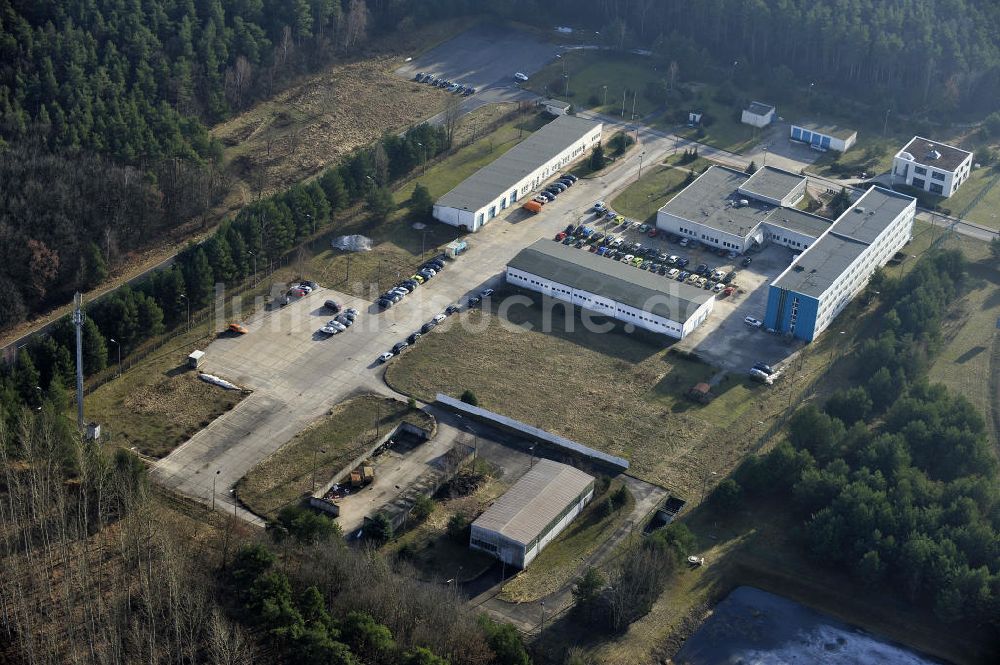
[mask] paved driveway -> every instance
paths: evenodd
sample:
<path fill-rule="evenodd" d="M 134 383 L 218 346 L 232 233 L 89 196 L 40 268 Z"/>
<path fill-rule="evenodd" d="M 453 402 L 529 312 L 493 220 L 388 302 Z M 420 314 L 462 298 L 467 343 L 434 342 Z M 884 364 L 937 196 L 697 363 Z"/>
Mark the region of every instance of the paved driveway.
<path fill-rule="evenodd" d="M 449 305 L 490 284 L 500 283 L 505 265 L 519 250 L 542 237 L 549 237 L 569 223 L 591 218 L 588 209 L 596 199 L 607 198 L 634 179 L 639 163 L 637 152 L 606 175 L 580 181 L 535 217 L 516 207 L 491 222 L 479 233 L 469 236 L 470 250 L 428 283 L 387 312 L 376 314 L 369 302 L 322 288 L 282 309 L 257 314 L 247 322 L 248 335 L 219 338 L 207 347 L 203 369 L 253 390 L 253 394 L 156 464 L 152 476 L 163 485 L 197 499 L 210 502 L 214 485 L 217 504 L 259 523 L 257 518 L 234 507 L 230 489 L 239 478 L 315 419 L 353 394 L 371 391 L 392 394 L 382 381 L 380 368 L 373 359 Z M 329 339 L 318 338 L 314 333 L 329 317 L 319 309 L 324 299 L 331 297 L 362 312 L 355 326 Z M 646 163 L 663 158 L 673 146 L 673 140 L 653 136 L 645 146 Z"/>

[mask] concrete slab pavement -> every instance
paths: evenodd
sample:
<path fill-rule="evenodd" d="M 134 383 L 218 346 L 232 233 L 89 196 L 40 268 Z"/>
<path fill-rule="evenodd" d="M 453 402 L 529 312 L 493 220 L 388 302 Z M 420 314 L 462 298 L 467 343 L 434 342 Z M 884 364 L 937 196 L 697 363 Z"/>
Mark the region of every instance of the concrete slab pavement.
<path fill-rule="evenodd" d="M 370 302 L 321 288 L 284 308 L 255 314 L 246 324 L 250 333 L 238 337 L 221 336 L 206 348 L 203 369 L 254 391 L 240 406 L 223 415 L 155 465 L 152 475 L 157 482 L 191 497 L 210 503 L 214 485 L 217 505 L 233 509 L 232 485 L 255 465 L 336 404 L 357 393 L 371 391 L 392 395 L 381 379 L 382 372 L 373 359 L 452 303 L 464 301 L 466 296 L 501 280 L 505 264 L 522 248 L 543 237 L 550 237 L 569 223 L 591 218 L 590 207 L 596 199 L 607 199 L 635 178 L 640 159 L 637 152 L 597 178 L 583 179 L 535 216 L 514 207 L 469 238 L 470 250 L 425 285 L 386 312 L 375 314 Z M 315 331 L 330 317 L 319 308 L 328 296 L 362 312 L 352 329 L 328 339 L 317 338 Z M 673 144 L 669 139 L 654 137 L 644 145 L 646 164 L 664 157 Z"/>

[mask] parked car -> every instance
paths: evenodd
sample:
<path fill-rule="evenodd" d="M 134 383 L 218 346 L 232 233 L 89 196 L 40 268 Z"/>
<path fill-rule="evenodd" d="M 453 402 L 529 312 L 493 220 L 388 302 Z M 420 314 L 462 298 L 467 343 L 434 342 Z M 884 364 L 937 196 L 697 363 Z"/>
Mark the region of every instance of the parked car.
<path fill-rule="evenodd" d="M 495 290 L 491 288 L 487 288 L 482 291 L 481 291 L 479 295 L 483 298 L 486 298 L 492 296 L 495 292 Z"/>
<path fill-rule="evenodd" d="M 228 331 L 235 334 L 243 335 L 248 333 L 248 329 L 240 323 L 234 323 L 236 322 L 228 324 Z"/>
<path fill-rule="evenodd" d="M 735 278 L 738 272 L 734 271 L 730 271 L 725 275 L 723 279 L 723 283 L 729 285 Z"/>
<path fill-rule="evenodd" d="M 577 182 L 579 178 L 575 175 L 571 173 L 565 173 L 560 177 L 568 179 L 575 183 L 576 182 Z"/>
<path fill-rule="evenodd" d="M 350 318 L 343 315 L 338 315 L 334 320 L 347 328 L 353 324 L 353 319 Z"/>
<path fill-rule="evenodd" d="M 435 326 L 436 328 L 437 322 L 431 321 L 422 325 L 420 329 L 420 334 L 426 334 L 431 331 Z"/>
<path fill-rule="evenodd" d="M 555 235 L 554 240 L 558 242 L 564 240 L 562 239 L 566 238 L 566 232 L 560 232 Z"/>
<path fill-rule="evenodd" d="M 689 263 L 689 259 L 685 257 L 681 257 L 677 262 L 677 265 L 682 268 L 685 268 Z"/>
<path fill-rule="evenodd" d="M 388 352 L 384 352 L 378 356 L 376 362 L 379 364 L 383 364 L 392 358 L 394 354 Z"/>
<path fill-rule="evenodd" d="M 681 238 L 679 242 L 680 246 L 685 247 L 689 246 L 690 242 L 688 238 Z"/>
<path fill-rule="evenodd" d="M 414 274 L 409 278 L 419 284 L 423 284 L 426 280 L 423 276 L 418 274 Z"/>
<path fill-rule="evenodd" d="M 324 303 L 324 307 L 329 310 L 336 314 L 341 311 L 341 305 L 333 300 L 326 300 Z"/>
<path fill-rule="evenodd" d="M 592 207 L 592 211 L 599 213 L 604 212 L 606 209 L 605 203 L 599 200 L 594 203 Z"/>
<path fill-rule="evenodd" d="M 452 304 L 448 306 L 445 311 L 445 314 L 449 316 L 460 311 L 460 306 Z"/>
<path fill-rule="evenodd" d="M 319 332 L 326 335 L 335 335 L 342 331 L 337 328 L 329 325 L 325 325 L 320 328 Z"/>
<path fill-rule="evenodd" d="M 469 96 L 476 93 L 477 91 L 474 87 L 468 86 L 463 93 L 464 96 Z"/>
<path fill-rule="evenodd" d="M 650 238 L 656 238 L 658 234 L 658 230 L 654 228 L 653 228 L 648 231 L 647 236 Z"/>
<path fill-rule="evenodd" d="M 376 303 L 382 310 L 390 308 L 393 304 L 392 301 L 384 297 L 380 297 L 376 302 Z"/>
<path fill-rule="evenodd" d="M 562 244 L 567 245 L 569 245 L 573 243 L 575 239 L 574 237 L 570 235 L 571 236 L 567 236 L 562 240 Z"/>
<path fill-rule="evenodd" d="M 752 258 L 750 257 L 746 257 L 741 261 L 741 265 L 744 267 L 750 266 L 752 262 Z"/>
<path fill-rule="evenodd" d="M 726 286 L 721 283 L 718 282 L 714 284 L 713 289 L 714 292 L 719 293 L 723 291 L 725 287 Z"/>
<path fill-rule="evenodd" d="M 516 72 L 513 77 L 516 80 L 520 82 L 524 82 L 528 81 L 528 76 L 521 72 Z"/>
<path fill-rule="evenodd" d="M 746 316 L 744 319 L 744 323 L 749 326 L 755 328 L 759 328 L 763 325 L 762 322 L 751 316 Z"/>
<path fill-rule="evenodd" d="M 692 274 L 686 271 L 682 271 L 676 276 L 676 280 L 680 282 L 686 281 L 690 276 Z"/>
<path fill-rule="evenodd" d="M 469 308 L 476 306 L 482 302 L 482 297 L 478 296 L 473 296 L 468 299 L 467 304 Z"/>
<path fill-rule="evenodd" d="M 761 371 L 769 375 L 775 374 L 775 370 L 765 363 L 761 362 L 755 362 L 752 368 Z"/>
<path fill-rule="evenodd" d="M 680 273 L 679 269 L 675 268 L 671 268 L 666 272 L 666 276 L 670 278 L 675 278 Z"/>
<path fill-rule="evenodd" d="M 707 274 L 709 271 L 707 264 L 702 263 L 693 271 L 700 275 Z"/>
<path fill-rule="evenodd" d="M 421 332 L 413 332 L 408 336 L 406 340 L 407 344 L 412 346 L 418 341 L 421 336 Z"/>
<path fill-rule="evenodd" d="M 409 346 L 407 342 L 402 341 L 395 344 L 392 348 L 393 355 L 399 355 L 403 350 Z"/>

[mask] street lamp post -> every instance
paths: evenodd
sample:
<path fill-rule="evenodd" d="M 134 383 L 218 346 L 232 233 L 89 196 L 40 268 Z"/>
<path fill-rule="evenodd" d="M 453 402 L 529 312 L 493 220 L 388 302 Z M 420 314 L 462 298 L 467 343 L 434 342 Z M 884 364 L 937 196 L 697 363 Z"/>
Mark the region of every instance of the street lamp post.
<path fill-rule="evenodd" d="M 603 106 L 606 107 L 607 105 L 607 85 L 603 85 L 603 93 L 604 91 L 603 100 Z"/>
<path fill-rule="evenodd" d="M 883 133 L 882 132 L 883 138 L 886 136 L 887 132 L 887 127 L 888 119 L 891 109 L 892 108 L 887 108 L 884 118 Z"/>
<path fill-rule="evenodd" d="M 216 506 L 216 485 L 217 479 L 222 470 L 217 470 L 213 478 L 212 503 L 212 509 L 214 513 Z"/>
<path fill-rule="evenodd" d="M 530 456 L 529 469 L 533 468 L 534 458 L 534 451 L 537 444 L 534 444 L 529 447 Z"/>
<path fill-rule="evenodd" d="M 541 622 L 539 631 L 541 634 L 544 630 L 545 614 L 545 600 L 540 601 L 541 613 Z"/>
<path fill-rule="evenodd" d="M 254 271 L 253 269 L 254 275 L 254 284 L 255 288 L 258 284 L 257 279 L 257 254 L 251 250 L 247 253 L 253 257 Z"/>
<path fill-rule="evenodd" d="M 639 165 L 637 177 L 637 181 L 641 179 L 641 175 L 643 159 L 645 153 L 644 151 L 640 153 L 639 158 Z"/>
<path fill-rule="evenodd" d="M 122 373 L 121 368 L 121 345 L 117 340 L 113 338 L 109 338 L 109 341 L 115 344 L 117 349 L 118 371 L 118 375 L 120 378 Z"/>

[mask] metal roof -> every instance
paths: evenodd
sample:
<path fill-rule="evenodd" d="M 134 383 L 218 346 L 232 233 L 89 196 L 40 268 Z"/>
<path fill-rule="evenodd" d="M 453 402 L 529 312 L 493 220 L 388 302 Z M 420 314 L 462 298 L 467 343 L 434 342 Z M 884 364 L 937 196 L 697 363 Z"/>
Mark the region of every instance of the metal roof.
<path fill-rule="evenodd" d="M 806 178 L 785 170 L 765 166 L 760 168 L 738 187 L 740 192 L 751 196 L 761 197 L 781 201 L 793 191 L 804 184 Z"/>
<path fill-rule="evenodd" d="M 540 102 L 539 101 L 539 105 L 555 107 L 556 108 L 567 109 L 571 107 L 571 103 L 563 101 L 556 99 L 547 99 Z"/>
<path fill-rule="evenodd" d="M 768 226 L 778 227 L 809 236 L 817 238 L 830 228 L 832 220 L 794 208 L 775 208 L 765 221 Z"/>
<path fill-rule="evenodd" d="M 508 266 L 554 282 L 589 292 L 670 320 L 683 323 L 689 319 L 701 305 L 714 297 L 710 292 L 600 256 L 590 252 L 546 239 L 542 239 L 524 249 L 511 259 Z"/>
<path fill-rule="evenodd" d="M 856 136 L 857 132 L 856 130 L 841 127 L 833 124 L 804 121 L 805 122 L 792 123 L 792 127 L 799 127 L 817 133 L 828 136 L 846 140 Z"/>
<path fill-rule="evenodd" d="M 685 220 L 704 225 L 723 232 L 740 237 L 747 237 L 758 224 L 763 222 L 774 206 L 763 204 L 751 198 L 745 206 L 740 203 L 744 198 L 737 190 L 749 178 L 748 174 L 722 166 L 712 166 L 663 206 L 660 210 Z"/>
<path fill-rule="evenodd" d="M 746 110 L 751 113 L 759 116 L 763 116 L 773 111 L 775 107 L 758 101 L 752 101 Z"/>
<path fill-rule="evenodd" d="M 539 129 L 491 163 L 482 168 L 439 199 L 437 205 L 471 211 L 477 211 L 496 199 L 575 142 L 580 140 L 601 123 L 565 114 Z"/>
<path fill-rule="evenodd" d="M 544 533 L 565 508 L 578 499 L 595 480 L 592 476 L 571 466 L 542 458 L 489 508 L 473 522 L 473 526 L 498 533 L 505 537 L 526 547 Z"/>
<path fill-rule="evenodd" d="M 840 277 L 847 268 L 907 207 L 914 206 L 916 199 L 874 186 L 835 221 L 828 231 L 799 256 L 773 283 L 776 287 L 818 298 Z"/>
<path fill-rule="evenodd" d="M 927 166 L 946 171 L 954 171 L 972 154 L 971 152 L 921 137 L 916 136 L 896 155 L 905 159 L 908 154 L 913 161 L 921 165 Z"/>
<path fill-rule="evenodd" d="M 574 454 L 590 458 L 606 464 L 618 467 L 622 470 L 627 470 L 630 466 L 628 460 L 621 457 L 608 454 L 501 414 L 479 407 L 470 405 L 460 400 L 438 392 L 435 401 L 451 409 L 465 413 L 519 432 L 532 439 Z"/>

